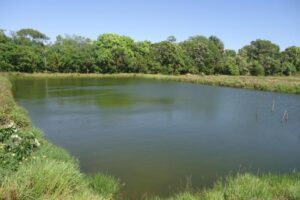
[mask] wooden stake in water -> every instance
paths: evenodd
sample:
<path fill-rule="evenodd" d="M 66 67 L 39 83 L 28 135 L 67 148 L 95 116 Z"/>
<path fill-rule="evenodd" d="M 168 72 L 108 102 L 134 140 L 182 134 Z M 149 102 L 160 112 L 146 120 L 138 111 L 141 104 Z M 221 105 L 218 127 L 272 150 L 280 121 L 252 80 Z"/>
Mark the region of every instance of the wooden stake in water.
<path fill-rule="evenodd" d="M 273 113 L 275 110 L 275 100 L 273 98 L 272 111 Z"/>
<path fill-rule="evenodd" d="M 282 120 L 285 120 L 286 123 L 288 120 L 288 113 L 286 109 L 285 112 L 284 112 Z"/>

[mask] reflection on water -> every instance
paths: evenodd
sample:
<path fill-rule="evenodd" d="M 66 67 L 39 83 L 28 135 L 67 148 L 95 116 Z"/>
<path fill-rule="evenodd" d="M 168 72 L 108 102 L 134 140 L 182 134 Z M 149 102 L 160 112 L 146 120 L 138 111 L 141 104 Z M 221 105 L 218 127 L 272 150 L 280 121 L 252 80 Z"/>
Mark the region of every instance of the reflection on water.
<path fill-rule="evenodd" d="M 166 195 L 175 191 L 183 185 L 187 177 L 191 177 L 193 186 L 198 187 L 208 186 L 221 176 L 240 170 L 255 172 L 289 172 L 300 167 L 300 145 L 299 141 L 300 129 L 300 96 L 274 93 L 206 86 L 173 82 L 155 81 L 136 79 L 106 79 L 88 78 L 50 79 L 25 79 L 20 78 L 13 81 L 13 90 L 16 101 L 27 109 L 35 125 L 44 130 L 47 138 L 54 143 L 64 147 L 73 155 L 79 158 L 81 170 L 88 173 L 105 172 L 118 176 L 125 184 L 122 193 L 131 199 L 139 199 L 144 193 Z M 282 121 L 282 115 L 287 109 L 289 117 L 286 123 Z"/>

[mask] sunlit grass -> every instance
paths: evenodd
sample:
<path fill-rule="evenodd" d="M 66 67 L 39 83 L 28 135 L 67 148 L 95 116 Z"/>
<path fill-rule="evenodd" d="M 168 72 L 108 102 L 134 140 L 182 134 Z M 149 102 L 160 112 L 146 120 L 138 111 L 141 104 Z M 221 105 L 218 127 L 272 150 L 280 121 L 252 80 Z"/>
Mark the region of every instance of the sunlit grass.
<path fill-rule="evenodd" d="M 271 174 L 259 176 L 254 175 L 245 173 L 247 174 L 239 174 L 235 176 L 230 176 L 224 181 L 220 181 L 215 184 L 213 188 L 209 189 L 202 190 L 197 192 L 186 191 L 182 192 L 170 197 L 166 198 L 161 198 L 157 197 L 149 198 L 149 200 L 253 200 L 296 200 L 300 199 L 300 173 L 293 173 L 289 175 L 277 175 Z"/>

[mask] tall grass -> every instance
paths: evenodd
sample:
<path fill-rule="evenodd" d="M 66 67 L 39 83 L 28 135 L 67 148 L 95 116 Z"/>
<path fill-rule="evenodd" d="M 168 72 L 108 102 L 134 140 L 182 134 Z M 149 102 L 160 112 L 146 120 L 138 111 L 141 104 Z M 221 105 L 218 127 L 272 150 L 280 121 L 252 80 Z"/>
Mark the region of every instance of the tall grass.
<path fill-rule="evenodd" d="M 230 176 L 224 181 L 220 181 L 215 184 L 213 188 L 200 191 L 196 192 L 189 192 L 189 191 L 180 193 L 168 198 L 164 198 L 154 197 L 148 199 L 155 200 L 300 200 L 300 173 L 293 173 L 289 175 L 275 175 L 271 174 L 259 176 L 254 175 L 246 173 L 247 174 L 239 174 L 235 176 Z"/>

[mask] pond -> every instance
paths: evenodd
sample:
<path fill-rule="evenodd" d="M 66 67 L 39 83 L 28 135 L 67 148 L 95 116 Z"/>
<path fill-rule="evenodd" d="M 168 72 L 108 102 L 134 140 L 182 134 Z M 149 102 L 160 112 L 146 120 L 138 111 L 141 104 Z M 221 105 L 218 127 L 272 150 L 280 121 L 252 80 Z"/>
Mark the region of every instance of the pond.
<path fill-rule="evenodd" d="M 177 82 L 127 78 L 114 79 L 110 78 L 68 78 L 64 79 L 18 78 L 12 80 L 14 97 L 19 104 L 28 110 L 31 118 L 35 125 L 43 130 L 49 141 L 68 150 L 71 154 L 79 159 L 81 170 L 86 173 L 104 172 L 120 178 L 124 185 L 122 189 L 122 196 L 131 199 L 139 199 L 144 195 L 151 195 L 155 194 L 166 196 L 185 188 L 186 184 L 192 183 L 192 187 L 199 188 L 208 187 L 221 177 L 238 172 L 244 172 L 263 173 L 267 172 L 280 173 L 287 173 L 300 168 L 300 95 L 293 95 L 209 86 Z M 285 111 L 289 114 L 283 117 Z"/>

